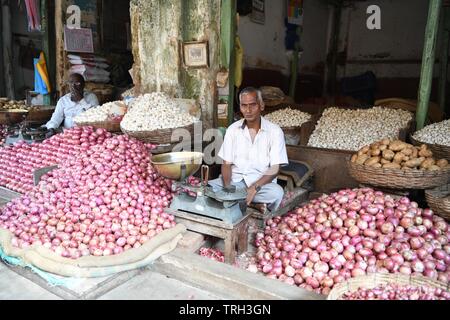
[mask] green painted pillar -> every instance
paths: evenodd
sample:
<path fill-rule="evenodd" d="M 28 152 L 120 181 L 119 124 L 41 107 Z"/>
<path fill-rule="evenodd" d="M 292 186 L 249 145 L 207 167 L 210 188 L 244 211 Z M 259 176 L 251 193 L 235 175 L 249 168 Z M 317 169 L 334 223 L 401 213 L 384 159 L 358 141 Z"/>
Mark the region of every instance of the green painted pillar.
<path fill-rule="evenodd" d="M 440 69 L 439 92 L 439 105 L 443 112 L 445 112 L 446 106 L 446 89 L 447 85 L 448 65 L 448 60 L 450 37 L 450 7 L 445 7 L 442 16 L 443 20 L 442 24 L 441 37 L 442 41 L 441 45 L 440 58 Z"/>
<path fill-rule="evenodd" d="M 439 26 L 439 17 L 442 4 L 442 0 L 430 0 L 429 5 L 428 19 L 425 34 L 425 41 L 422 62 L 422 66 L 421 77 L 418 95 L 418 106 L 416 115 L 417 129 L 419 130 L 424 127 L 428 112 L 433 76 L 433 71 L 435 60 L 435 56 L 437 37 Z"/>
<path fill-rule="evenodd" d="M 222 66 L 228 69 L 229 77 L 229 92 L 227 102 L 228 100 L 228 120 L 227 118 L 228 125 L 231 125 L 233 121 L 234 109 L 235 83 L 235 40 L 237 27 L 236 26 L 236 0 L 222 0 L 221 7 L 221 32 L 220 36 L 221 40 L 221 53 L 220 60 Z"/>

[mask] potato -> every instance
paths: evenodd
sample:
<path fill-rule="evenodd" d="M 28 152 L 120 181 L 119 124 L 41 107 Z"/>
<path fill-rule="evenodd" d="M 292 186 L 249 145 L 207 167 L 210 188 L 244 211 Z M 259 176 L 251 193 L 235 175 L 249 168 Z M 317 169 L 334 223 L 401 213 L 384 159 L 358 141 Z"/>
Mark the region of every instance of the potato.
<path fill-rule="evenodd" d="M 400 164 L 403 160 L 404 156 L 402 153 L 399 153 L 395 154 L 395 155 L 393 159 L 393 162 L 396 163 Z"/>
<path fill-rule="evenodd" d="M 433 155 L 432 151 L 431 151 L 427 149 L 421 149 L 418 154 L 420 157 L 431 158 Z"/>
<path fill-rule="evenodd" d="M 384 163 L 383 168 L 390 169 L 401 169 L 401 165 L 397 163 L 387 163 L 389 164 L 385 164 Z"/>
<path fill-rule="evenodd" d="M 438 160 L 436 163 L 436 165 L 442 168 L 444 168 L 449 164 L 447 160 L 445 159 L 440 159 L 442 160 Z"/>
<path fill-rule="evenodd" d="M 386 150 L 388 147 L 389 146 L 382 144 L 384 145 L 382 145 L 378 148 L 382 151 Z"/>
<path fill-rule="evenodd" d="M 373 156 L 379 156 L 381 154 L 381 150 L 378 148 L 376 149 L 372 149 L 371 154 Z"/>
<path fill-rule="evenodd" d="M 431 158 L 427 158 L 426 160 L 421 163 L 420 167 L 423 169 L 427 169 L 432 166 L 435 165 L 435 160 Z"/>
<path fill-rule="evenodd" d="M 351 162 L 354 163 L 355 163 L 358 157 L 357 153 L 356 155 L 355 153 L 351 158 Z"/>
<path fill-rule="evenodd" d="M 418 148 L 414 147 L 413 149 L 412 147 L 412 154 L 410 158 L 417 158 L 418 156 L 418 152 L 419 152 Z"/>
<path fill-rule="evenodd" d="M 358 156 L 360 156 L 367 153 L 370 149 L 370 148 L 371 147 L 367 146 L 358 151 Z"/>
<path fill-rule="evenodd" d="M 394 140 L 396 141 L 391 142 L 389 146 L 389 149 L 393 151 L 400 151 L 406 148 L 406 144 L 403 142 L 399 140 Z"/>
<path fill-rule="evenodd" d="M 371 157 L 371 158 L 367 160 L 364 164 L 364 165 L 369 166 L 371 166 L 375 164 L 375 163 L 379 163 L 380 159 L 380 157 Z"/>
<path fill-rule="evenodd" d="M 382 164 L 383 165 L 388 163 L 392 163 L 392 162 L 383 158 L 380 160 L 381 165 Z"/>
<path fill-rule="evenodd" d="M 382 168 L 382 164 L 380 163 L 376 163 L 372 165 L 372 167 L 377 168 Z"/>
<path fill-rule="evenodd" d="M 389 150 L 384 150 L 382 154 L 383 154 L 383 158 L 387 160 L 392 160 L 394 158 L 395 154 L 393 151 Z"/>
<path fill-rule="evenodd" d="M 413 151 L 411 148 L 406 148 L 402 150 L 401 149 L 401 154 L 402 152 L 405 156 L 409 156 L 412 155 Z"/>
<path fill-rule="evenodd" d="M 418 167 L 423 163 L 421 162 L 425 161 L 425 158 L 415 158 L 417 159 L 410 160 L 406 162 L 405 162 L 404 166 L 406 166 L 412 168 Z"/>
<path fill-rule="evenodd" d="M 410 160 L 410 157 L 408 156 L 404 156 L 403 158 L 403 162 L 406 162 Z"/>
<path fill-rule="evenodd" d="M 436 165 L 431 165 L 433 166 L 429 166 L 428 169 L 430 171 L 440 171 L 441 169 L 442 168 Z"/>
<path fill-rule="evenodd" d="M 369 159 L 369 156 L 367 154 L 363 154 L 359 156 L 358 156 L 356 160 L 356 163 L 362 165 Z"/>
<path fill-rule="evenodd" d="M 391 143 L 390 139 L 383 139 L 381 142 L 381 144 L 387 146 Z"/>

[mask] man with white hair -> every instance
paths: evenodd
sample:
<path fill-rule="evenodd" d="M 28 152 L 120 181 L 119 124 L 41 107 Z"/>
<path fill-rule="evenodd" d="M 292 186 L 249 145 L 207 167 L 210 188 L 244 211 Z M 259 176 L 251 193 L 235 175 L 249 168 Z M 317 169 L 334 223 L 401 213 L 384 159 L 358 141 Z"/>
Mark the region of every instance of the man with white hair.
<path fill-rule="evenodd" d="M 264 106 L 261 91 L 252 87 L 248 87 L 242 90 L 239 96 L 240 104 L 240 110 L 244 117 L 230 126 L 227 130 L 223 144 L 218 154 L 223 161 L 221 170 L 222 176 L 209 182 L 215 191 L 232 186 L 247 189 L 247 205 L 253 204 L 263 213 L 267 208 L 272 211 L 278 210 L 284 195 L 283 188 L 277 184 L 276 179 L 281 166 L 288 164 L 284 134 L 280 127 L 261 116 Z"/>

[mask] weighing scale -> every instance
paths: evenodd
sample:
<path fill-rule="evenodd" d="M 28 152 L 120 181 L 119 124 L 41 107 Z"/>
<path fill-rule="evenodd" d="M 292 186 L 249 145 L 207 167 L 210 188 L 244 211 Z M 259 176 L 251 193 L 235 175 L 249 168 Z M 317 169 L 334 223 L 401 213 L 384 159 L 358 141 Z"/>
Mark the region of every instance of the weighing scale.
<path fill-rule="evenodd" d="M 248 192 L 244 189 L 236 189 L 234 186 L 214 192 L 212 187 L 208 186 L 209 172 L 209 167 L 205 165 L 201 165 L 203 157 L 203 153 L 193 152 L 175 152 L 152 156 L 151 162 L 159 174 L 175 181 L 172 186 L 172 191 L 179 193 L 174 197 L 171 204 L 170 209 L 206 217 L 222 221 L 231 225 L 242 219 L 247 208 L 245 200 Z M 193 186 L 188 183 L 187 179 L 198 171 L 201 167 L 201 186 Z M 190 196 L 193 192 L 196 196 Z"/>
<path fill-rule="evenodd" d="M 30 144 L 44 141 L 47 130 L 41 127 L 35 127 L 31 124 L 25 121 L 15 126 L 9 127 L 8 135 L 5 140 L 5 145 L 12 145 L 20 141 L 24 141 Z"/>

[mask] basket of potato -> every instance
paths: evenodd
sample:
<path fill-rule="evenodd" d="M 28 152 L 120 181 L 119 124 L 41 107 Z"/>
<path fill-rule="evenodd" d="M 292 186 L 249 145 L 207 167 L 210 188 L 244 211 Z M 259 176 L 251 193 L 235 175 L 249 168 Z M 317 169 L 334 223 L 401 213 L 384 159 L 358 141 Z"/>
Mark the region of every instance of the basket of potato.
<path fill-rule="evenodd" d="M 434 212 L 450 222 L 450 183 L 436 188 L 425 191 L 425 197 L 427 202 L 429 206 Z"/>
<path fill-rule="evenodd" d="M 437 159 L 433 158 L 433 153 L 426 145 L 416 146 L 397 140 L 385 139 L 364 147 L 352 156 L 349 166 L 349 174 L 356 180 L 361 183 L 381 187 L 385 187 L 393 189 L 428 189 L 444 185 L 450 181 L 450 167 L 449 162 L 445 159 Z"/>

